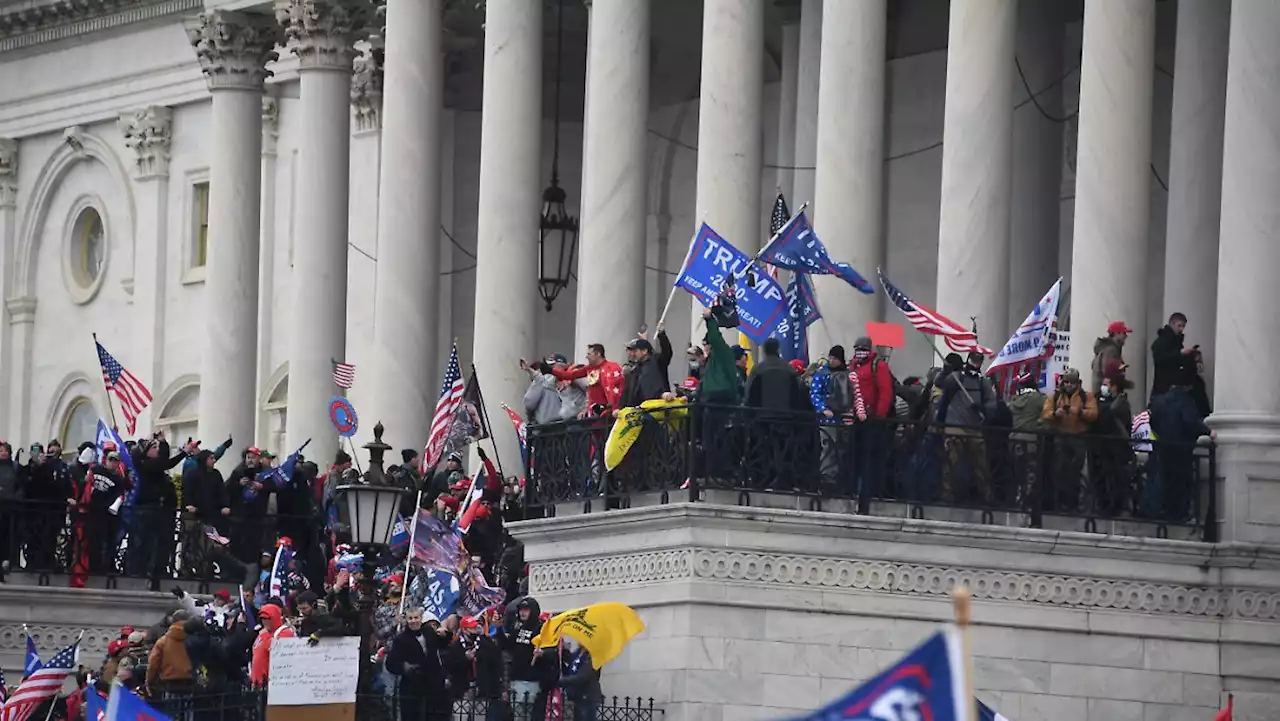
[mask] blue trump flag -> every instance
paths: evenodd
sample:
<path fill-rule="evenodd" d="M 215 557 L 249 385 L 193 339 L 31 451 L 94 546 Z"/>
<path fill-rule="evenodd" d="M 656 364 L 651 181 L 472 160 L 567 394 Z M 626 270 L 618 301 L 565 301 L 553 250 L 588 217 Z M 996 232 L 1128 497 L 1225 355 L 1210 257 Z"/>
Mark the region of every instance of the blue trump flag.
<path fill-rule="evenodd" d="M 171 721 L 170 717 L 153 708 L 140 697 L 124 688 L 120 683 L 116 682 L 112 687 L 105 714 L 105 721 Z"/>
<path fill-rule="evenodd" d="M 839 277 L 861 292 L 867 294 L 875 293 L 873 286 L 847 262 L 832 261 L 825 247 L 810 225 L 805 212 L 801 211 L 791 218 L 759 254 L 759 259 L 766 263 L 785 269 L 819 275 L 833 275 Z"/>
<path fill-rule="evenodd" d="M 726 280 L 745 272 L 752 261 L 747 255 L 732 245 L 704 223 L 694 238 L 683 268 L 674 285 L 688 291 L 705 306 L 709 307 L 714 303 Z M 741 323 L 738 329 L 756 343 L 761 343 L 772 335 L 786 314 L 786 304 L 782 288 L 773 278 L 763 273 L 755 273 L 751 279 L 738 279 L 736 287 L 737 308 Z"/>
<path fill-rule="evenodd" d="M 873 721 L 917 719 L 930 719 L 934 721 L 968 721 L 973 714 L 975 700 L 966 694 L 962 648 L 958 631 L 949 628 L 936 633 L 894 665 L 858 688 L 826 706 L 804 716 L 796 717 L 796 721 Z"/>
<path fill-rule="evenodd" d="M 85 707 L 85 721 L 104 721 L 106 717 L 108 702 L 108 697 L 91 685 L 83 692 L 86 694 Z"/>
<path fill-rule="evenodd" d="M 786 293 L 787 315 L 779 325 L 775 334 L 779 341 L 781 357 L 787 361 L 798 359 L 808 365 L 807 340 L 807 327 L 821 318 L 812 284 L 805 273 L 797 272 L 792 274 Z"/>
<path fill-rule="evenodd" d="M 271 483 L 279 489 L 292 485 L 293 476 L 297 465 L 300 461 L 303 450 L 308 446 L 312 439 L 307 439 L 297 450 L 290 454 L 280 466 L 268 469 L 259 475 L 258 481 L 264 485 Z M 246 501 L 254 500 L 258 493 L 251 485 L 244 488 L 243 496 Z"/>

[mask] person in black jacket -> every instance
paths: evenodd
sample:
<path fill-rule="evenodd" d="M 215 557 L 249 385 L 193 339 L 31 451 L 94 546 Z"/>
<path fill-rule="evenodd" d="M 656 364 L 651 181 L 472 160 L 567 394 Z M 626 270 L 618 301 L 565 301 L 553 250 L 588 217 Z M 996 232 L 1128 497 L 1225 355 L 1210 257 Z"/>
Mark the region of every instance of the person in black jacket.
<path fill-rule="evenodd" d="M 1155 501 L 1159 505 L 1148 503 L 1147 511 L 1160 514 L 1161 519 L 1175 521 L 1189 520 L 1191 500 L 1199 490 L 1196 486 L 1197 480 L 1195 450 L 1199 437 L 1206 435 L 1215 440 L 1217 434 L 1209 429 L 1200 415 L 1190 392 L 1191 382 L 1189 375 L 1185 375 L 1165 392 L 1151 401 L 1149 408 L 1151 429 L 1156 439 L 1155 450 L 1158 460 L 1159 474 L 1157 479 L 1148 478 L 1148 483 L 1155 483 L 1155 492 L 1146 492 L 1146 497 Z"/>
<path fill-rule="evenodd" d="M 307 638 L 313 646 L 320 638 L 346 635 L 346 629 L 343 623 L 336 617 L 317 608 L 318 596 L 314 591 L 307 590 L 298 594 L 295 604 L 301 620 L 299 626 L 299 636 Z"/>
<path fill-rule="evenodd" d="M 573 708 L 573 721 L 596 721 L 603 696 L 600 680 L 600 671 L 594 667 L 590 654 L 572 637 L 564 636 L 559 683 L 559 687 L 563 690 L 565 700 L 571 703 Z"/>
<path fill-rule="evenodd" d="M 26 471 L 14 457 L 12 447 L 9 443 L 0 440 L 0 507 L 6 506 L 7 515 L 15 512 L 12 502 L 20 499 L 22 487 L 25 483 Z M 17 566 L 20 538 L 11 538 L 12 528 L 19 525 L 22 519 L 18 516 L 11 519 L 0 516 L 0 561 Z M 0 565 L 0 578 L 3 578 L 3 567 Z"/>
<path fill-rule="evenodd" d="M 242 461 L 226 479 L 227 494 L 233 521 L 226 534 L 231 538 L 233 555 L 244 563 L 251 563 L 268 540 L 264 535 L 262 518 L 267 500 L 266 488 L 258 479 L 261 463 L 261 449 L 251 446 L 242 453 Z"/>
<path fill-rule="evenodd" d="M 1181 379 L 1185 377 L 1186 372 L 1195 368 L 1195 356 L 1198 352 L 1198 346 L 1191 348 L 1184 348 L 1184 335 L 1187 319 L 1184 314 L 1176 312 L 1171 315 L 1167 324 L 1157 331 L 1155 339 L 1150 343 L 1154 366 L 1150 398 L 1154 398 L 1166 392 Z"/>
<path fill-rule="evenodd" d="M 624 373 L 624 383 L 619 408 L 639 406 L 643 401 L 661 398 L 668 389 L 668 382 L 662 360 L 663 356 L 655 356 L 652 344 L 646 338 L 637 338 L 627 343 L 627 353 L 630 366 Z M 670 343 L 665 341 L 664 348 L 668 364 L 670 355 Z M 665 332 L 658 337 L 665 338 Z"/>
<path fill-rule="evenodd" d="M 476 711 L 483 710 L 486 721 L 501 721 L 504 714 L 502 699 L 505 689 L 502 652 L 494 640 L 483 634 L 481 621 L 474 617 L 466 617 L 460 620 L 460 631 L 451 648 L 463 671 L 461 683 L 454 683 L 458 693 L 470 688 Z"/>
<path fill-rule="evenodd" d="M 423 625 L 423 610 L 415 607 L 406 612 L 406 629 L 392 639 L 385 661 L 386 669 L 401 678 L 398 688 L 400 718 L 406 721 L 447 721 L 451 718 L 452 706 L 449 690 L 450 683 L 441 660 L 441 653 L 447 648 L 443 629 L 432 629 Z"/>
<path fill-rule="evenodd" d="M 55 550 L 58 536 L 62 529 L 68 502 L 74 495 L 70 469 L 60 456 L 61 446 L 56 439 L 52 439 L 43 452 L 32 458 L 27 470 L 26 484 L 23 490 L 24 497 L 32 503 L 27 519 L 27 570 L 56 570 Z"/>
<path fill-rule="evenodd" d="M 88 569 L 99 573 L 114 564 L 114 553 L 118 550 L 120 523 L 118 514 L 130 485 L 124 474 L 124 470 L 119 451 L 112 446 L 107 451 L 103 462 L 92 466 L 87 474 L 78 507 L 81 512 L 84 525 L 83 541 L 87 555 Z"/>
<path fill-rule="evenodd" d="M 177 491 L 168 472 L 185 460 L 199 446 L 190 440 L 176 455 L 170 457 L 170 447 L 161 431 L 153 439 L 140 441 L 133 456 L 137 478 L 136 509 L 133 516 L 131 532 L 138 545 L 131 544 L 130 563 L 135 573 L 146 573 L 149 577 L 152 592 L 160 590 L 159 577 L 164 574 L 167 560 L 172 557 L 176 541 L 173 530 L 177 503 Z"/>
<path fill-rule="evenodd" d="M 515 719 L 543 719 L 546 713 L 546 690 L 541 686 L 546 674 L 546 664 L 535 650 L 531 640 L 541 631 L 543 623 L 539 616 L 540 609 L 536 599 L 525 596 L 508 605 L 503 628 L 499 641 L 508 658 L 509 700 L 515 710 Z"/>

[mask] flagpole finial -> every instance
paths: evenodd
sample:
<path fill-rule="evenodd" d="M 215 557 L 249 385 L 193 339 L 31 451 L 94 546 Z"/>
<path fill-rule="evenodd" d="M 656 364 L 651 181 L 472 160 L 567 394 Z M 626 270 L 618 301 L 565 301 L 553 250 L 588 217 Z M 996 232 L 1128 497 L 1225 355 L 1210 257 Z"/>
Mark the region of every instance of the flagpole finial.
<path fill-rule="evenodd" d="M 956 624 L 961 627 L 967 627 L 971 621 L 971 606 L 972 596 L 970 590 L 965 586 L 957 586 L 953 591 L 953 596 L 955 611 Z"/>

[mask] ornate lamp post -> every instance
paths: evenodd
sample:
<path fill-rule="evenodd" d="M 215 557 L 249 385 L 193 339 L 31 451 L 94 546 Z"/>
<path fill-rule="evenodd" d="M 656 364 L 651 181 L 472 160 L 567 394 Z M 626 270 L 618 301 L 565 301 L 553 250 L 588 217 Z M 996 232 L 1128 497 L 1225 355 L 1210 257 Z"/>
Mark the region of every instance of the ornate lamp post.
<path fill-rule="evenodd" d="M 567 194 L 558 184 L 558 157 L 560 133 L 560 107 L 562 74 L 563 0 L 557 0 L 556 51 L 556 77 L 553 120 L 553 159 L 550 184 L 543 192 L 543 208 L 539 225 L 539 258 L 540 262 L 539 293 L 543 300 L 547 311 L 552 310 L 553 304 L 560 291 L 567 287 L 573 272 L 579 226 L 578 218 L 571 216 L 566 207 Z"/>

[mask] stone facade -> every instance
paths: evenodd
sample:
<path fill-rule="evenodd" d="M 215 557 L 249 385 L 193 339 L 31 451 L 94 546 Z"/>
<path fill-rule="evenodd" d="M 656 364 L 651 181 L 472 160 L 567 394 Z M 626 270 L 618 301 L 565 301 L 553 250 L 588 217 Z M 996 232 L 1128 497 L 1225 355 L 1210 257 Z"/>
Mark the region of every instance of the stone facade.
<path fill-rule="evenodd" d="M 892 662 L 952 615 L 951 587 L 964 583 L 974 592 L 974 677 L 977 696 L 1014 721 L 1153 721 L 1211 719 L 1228 691 L 1236 695 L 1237 719 L 1274 719 L 1280 715 L 1280 554 L 1261 547 L 1114 536 L 701 504 L 680 504 L 525 522 L 510 528 L 525 543 L 531 591 L 548 610 L 608 600 L 627 603 L 638 609 L 649 628 L 604 673 L 605 693 L 656 698 L 672 721 L 716 721 L 775 718 L 806 710 L 839 696 Z"/>

